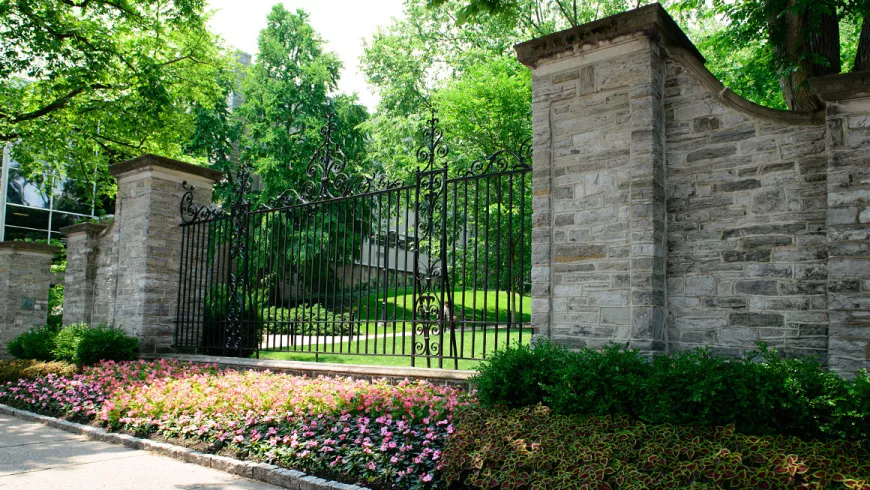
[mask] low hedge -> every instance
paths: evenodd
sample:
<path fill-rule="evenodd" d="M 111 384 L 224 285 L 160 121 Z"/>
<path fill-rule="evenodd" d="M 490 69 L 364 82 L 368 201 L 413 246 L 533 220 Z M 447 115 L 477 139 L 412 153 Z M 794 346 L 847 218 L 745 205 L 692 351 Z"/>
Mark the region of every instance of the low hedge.
<path fill-rule="evenodd" d="M 540 406 L 518 409 L 469 409 L 457 413 L 454 435 L 449 439 L 442 455 L 443 477 L 450 488 L 523 489 L 612 489 L 635 488 L 661 489 L 684 488 L 700 489 L 737 488 L 867 489 L 866 481 L 870 481 L 870 456 L 857 442 L 835 441 L 805 441 L 794 437 L 776 436 L 757 437 L 739 434 L 732 427 L 696 427 L 665 425 L 648 425 L 625 416 L 604 417 L 554 414 L 548 407 Z"/>
<path fill-rule="evenodd" d="M 351 323 L 351 315 L 347 313 L 336 313 L 316 303 L 312 305 L 302 305 L 292 308 L 270 307 L 264 311 L 262 320 L 270 334 L 287 335 L 349 335 L 357 332 L 358 326 Z"/>
<path fill-rule="evenodd" d="M 58 376 L 63 376 L 70 377 L 76 374 L 78 368 L 74 364 L 63 362 L 47 362 L 34 360 L 18 359 L 13 360 L 4 360 L 0 361 L 0 384 L 4 384 L 8 382 L 15 382 L 21 379 L 28 380 L 46 376 L 50 374 Z"/>
<path fill-rule="evenodd" d="M 135 360 L 138 354 L 139 344 L 138 339 L 126 335 L 121 330 L 102 325 L 91 327 L 85 324 L 74 324 L 63 328 L 56 337 L 56 346 L 53 352 L 57 360 L 70 362 L 79 365 L 93 365 L 102 360 L 119 361 Z"/>
<path fill-rule="evenodd" d="M 49 361 L 62 361 L 80 365 L 92 365 L 102 360 L 121 361 L 137 359 L 139 344 L 137 339 L 126 335 L 120 330 L 104 325 L 93 327 L 81 323 L 69 325 L 60 329 L 45 327 L 31 330 L 20 335 L 11 341 L 8 346 L 8 350 L 15 358 Z"/>
<path fill-rule="evenodd" d="M 45 361 L 51 361 L 55 359 L 53 352 L 55 345 L 55 340 L 59 330 L 58 328 L 48 327 L 41 327 L 32 329 L 19 335 L 10 341 L 7 346 L 7 350 L 11 356 L 21 359 L 29 359 Z"/>
<path fill-rule="evenodd" d="M 708 349 L 656 356 L 651 362 L 635 351 L 611 345 L 601 350 L 586 349 L 575 352 L 544 342 L 532 349 L 522 346 L 500 351 L 479 367 L 479 372 L 472 380 L 482 405 L 515 408 L 542 403 L 563 414 L 624 415 L 647 423 L 697 425 L 708 427 L 734 424 L 739 432 L 760 435 L 784 434 L 805 437 L 870 440 L 870 379 L 862 372 L 853 380 L 846 380 L 812 360 L 783 358 L 774 350 L 762 345 L 743 359 L 727 359 L 715 356 Z"/>

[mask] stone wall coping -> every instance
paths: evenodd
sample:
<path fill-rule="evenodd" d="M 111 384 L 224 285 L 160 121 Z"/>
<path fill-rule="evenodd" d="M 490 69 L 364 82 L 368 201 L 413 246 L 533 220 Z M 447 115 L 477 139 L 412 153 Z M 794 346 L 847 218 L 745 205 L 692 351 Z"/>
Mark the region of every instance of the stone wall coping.
<path fill-rule="evenodd" d="M 60 247 L 39 243 L 16 241 L 5 241 L 0 243 L 0 252 L 8 251 L 13 253 L 18 252 L 34 253 L 50 255 L 55 255 L 61 251 Z"/>
<path fill-rule="evenodd" d="M 224 177 L 224 173 L 210 168 L 155 155 L 151 154 L 145 154 L 138 157 L 111 165 L 109 168 L 111 175 L 117 178 L 121 175 L 140 170 L 159 168 L 165 169 L 188 174 L 204 178 L 216 182 L 220 181 Z"/>
<path fill-rule="evenodd" d="M 697 59 L 693 54 L 678 46 L 672 46 L 666 50 L 669 57 L 679 62 L 709 91 L 716 96 L 721 103 L 734 110 L 753 116 L 788 124 L 819 124 L 824 122 L 825 118 L 824 110 L 812 113 L 807 113 L 769 108 L 750 101 L 737 94 L 727 87 L 707 69 L 703 62 Z"/>
<path fill-rule="evenodd" d="M 834 102 L 842 100 L 849 100 L 870 97 L 870 70 L 833 75 L 809 79 L 810 89 L 826 102 Z"/>
<path fill-rule="evenodd" d="M 92 233 L 96 234 L 101 232 L 106 229 L 110 225 L 103 223 L 84 222 L 64 227 L 59 230 L 67 236 L 76 233 Z"/>
<path fill-rule="evenodd" d="M 152 356 L 140 356 L 147 359 L 160 357 L 192 362 L 243 368 L 267 369 L 278 371 L 303 371 L 321 374 L 328 376 L 361 376 L 395 378 L 424 379 L 461 382 L 467 381 L 476 372 L 444 369 L 391 366 L 362 365 L 273 360 L 239 358 L 215 356 L 184 354 L 164 354 Z"/>
<path fill-rule="evenodd" d="M 572 51 L 577 47 L 601 42 L 637 33 L 643 33 L 667 46 L 678 46 L 683 48 L 702 63 L 706 60 L 686 35 L 660 4 L 655 3 L 612 16 L 518 44 L 514 47 L 519 61 L 525 65 L 534 68 L 540 60 L 552 57 L 560 53 Z"/>
<path fill-rule="evenodd" d="M 75 423 L 22 410 L 0 404 L 0 414 L 14 416 L 21 419 L 42 424 L 68 432 L 81 435 L 92 440 L 119 445 L 132 449 L 152 452 L 178 460 L 221 471 L 253 480 L 265 482 L 276 486 L 293 490 L 365 490 L 365 487 L 322 479 L 296 470 L 286 469 L 271 464 L 248 461 L 201 452 L 185 447 L 108 431 L 101 428 Z"/>

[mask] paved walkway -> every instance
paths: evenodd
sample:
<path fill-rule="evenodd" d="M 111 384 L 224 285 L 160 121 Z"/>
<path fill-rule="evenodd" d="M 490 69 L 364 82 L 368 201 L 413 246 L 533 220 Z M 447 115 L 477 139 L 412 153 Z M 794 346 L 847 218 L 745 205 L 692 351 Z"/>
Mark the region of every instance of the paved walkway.
<path fill-rule="evenodd" d="M 114 490 L 141 489 L 207 489 L 211 490 L 224 489 L 279 490 L 276 486 L 245 479 L 234 475 L 142 451 L 90 440 L 83 436 L 66 432 L 62 430 L 0 414 L 0 489 L 56 490 L 75 489 L 110 489 Z"/>

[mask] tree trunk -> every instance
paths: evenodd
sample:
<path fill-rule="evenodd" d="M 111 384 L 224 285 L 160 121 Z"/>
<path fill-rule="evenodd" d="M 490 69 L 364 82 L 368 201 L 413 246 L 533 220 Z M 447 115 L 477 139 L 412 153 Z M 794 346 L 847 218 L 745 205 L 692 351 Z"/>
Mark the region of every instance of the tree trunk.
<path fill-rule="evenodd" d="M 870 70 L 870 16 L 864 16 L 862 28 L 859 38 L 857 53 L 854 66 L 853 71 L 857 71 Z"/>
<path fill-rule="evenodd" d="M 807 82 L 807 78 L 840 73 L 839 21 L 836 14 L 821 15 L 818 28 L 812 25 L 810 11 L 800 12 L 789 10 L 780 16 L 773 16 L 770 21 L 771 44 L 776 54 L 787 65 L 797 66 L 796 70 L 785 73 L 779 80 L 784 99 L 790 110 L 802 112 L 813 112 L 824 108 L 822 101 L 810 92 Z M 789 0 L 786 8 L 792 8 L 797 0 Z M 825 59 L 827 63 L 821 62 L 818 57 Z"/>

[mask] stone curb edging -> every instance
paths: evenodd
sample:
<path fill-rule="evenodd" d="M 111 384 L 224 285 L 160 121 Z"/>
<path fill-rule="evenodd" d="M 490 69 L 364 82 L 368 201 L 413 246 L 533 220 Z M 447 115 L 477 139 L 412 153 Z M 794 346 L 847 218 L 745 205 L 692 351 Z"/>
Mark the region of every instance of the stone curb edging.
<path fill-rule="evenodd" d="M 109 432 L 103 429 L 66 421 L 25 411 L 0 404 L 0 413 L 43 424 L 69 432 L 83 435 L 89 439 L 123 446 L 132 449 L 149 451 L 189 463 L 221 471 L 242 477 L 267 483 L 292 490 L 365 490 L 365 487 L 331 481 L 309 475 L 299 471 L 286 469 L 270 464 L 249 462 L 227 457 L 202 453 L 188 448 L 135 437 L 128 435 Z"/>
<path fill-rule="evenodd" d="M 285 372 L 296 373 L 301 372 L 329 376 L 338 376 L 403 379 L 422 379 L 437 383 L 453 382 L 458 383 L 467 383 L 469 379 L 477 373 L 474 371 L 410 367 L 324 363 L 318 363 L 307 361 L 295 361 L 237 358 L 191 354 L 182 354 L 168 353 L 166 354 L 143 354 L 138 357 L 148 360 L 163 358 L 205 364 L 216 364 L 233 368 L 262 369 L 267 369 L 278 372 Z"/>

